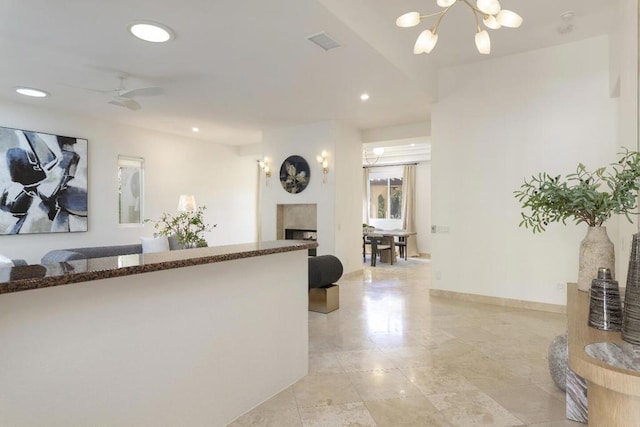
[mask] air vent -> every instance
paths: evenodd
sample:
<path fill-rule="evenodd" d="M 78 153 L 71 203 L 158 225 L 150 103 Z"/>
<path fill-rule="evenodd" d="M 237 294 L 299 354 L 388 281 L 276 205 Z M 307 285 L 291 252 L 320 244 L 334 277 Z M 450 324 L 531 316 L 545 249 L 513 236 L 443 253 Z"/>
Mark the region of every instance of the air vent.
<path fill-rule="evenodd" d="M 322 32 L 317 34 L 307 37 L 308 40 L 312 42 L 326 51 L 336 48 L 341 47 L 341 45 L 324 32 Z"/>

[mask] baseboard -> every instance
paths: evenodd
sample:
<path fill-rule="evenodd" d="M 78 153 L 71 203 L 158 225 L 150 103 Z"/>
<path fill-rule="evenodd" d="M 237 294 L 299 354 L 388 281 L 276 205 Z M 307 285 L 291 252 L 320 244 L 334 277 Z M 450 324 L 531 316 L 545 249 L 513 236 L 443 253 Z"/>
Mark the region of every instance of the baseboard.
<path fill-rule="evenodd" d="M 479 303 L 496 305 L 506 307 L 520 308 L 562 314 L 566 314 L 567 310 L 565 305 L 552 304 L 496 297 L 480 295 L 451 291 L 435 289 L 430 289 L 430 296 L 435 297 L 442 297 L 464 301 Z"/>

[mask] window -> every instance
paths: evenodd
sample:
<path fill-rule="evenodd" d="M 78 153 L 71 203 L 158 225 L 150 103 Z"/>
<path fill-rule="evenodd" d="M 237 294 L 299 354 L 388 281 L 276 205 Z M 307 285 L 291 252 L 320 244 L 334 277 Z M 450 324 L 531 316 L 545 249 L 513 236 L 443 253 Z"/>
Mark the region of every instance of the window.
<path fill-rule="evenodd" d="M 142 224 L 142 212 L 144 164 L 144 159 L 122 156 L 118 156 L 118 181 L 119 203 L 119 224 Z"/>
<path fill-rule="evenodd" d="M 403 171 L 403 167 L 373 168 L 369 173 L 369 215 L 371 219 L 393 219 L 398 220 L 402 219 L 402 193 Z"/>

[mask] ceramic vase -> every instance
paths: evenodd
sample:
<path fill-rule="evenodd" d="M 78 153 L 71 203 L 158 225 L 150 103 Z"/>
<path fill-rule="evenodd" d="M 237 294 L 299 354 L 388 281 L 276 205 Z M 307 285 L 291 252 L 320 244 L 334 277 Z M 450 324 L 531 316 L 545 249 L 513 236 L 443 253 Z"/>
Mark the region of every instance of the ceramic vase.
<path fill-rule="evenodd" d="M 548 364 L 551 377 L 558 388 L 563 391 L 566 391 L 568 360 L 568 334 L 564 333 L 563 335 L 559 335 L 554 338 L 548 348 Z"/>
<path fill-rule="evenodd" d="M 612 273 L 612 279 L 615 266 L 615 257 L 614 246 L 607 234 L 606 227 L 589 227 L 585 237 L 580 244 L 579 263 L 578 290 L 583 291 L 589 291 L 591 286 L 591 281 L 598 276 L 598 268 L 608 268 Z"/>
<path fill-rule="evenodd" d="M 624 302 L 622 330 L 622 339 L 632 344 L 640 344 L 640 233 L 635 233 L 633 238 L 629 263 Z"/>
<path fill-rule="evenodd" d="M 618 282 L 611 277 L 611 271 L 607 268 L 600 268 L 598 271 L 598 277 L 592 280 L 590 292 L 590 303 L 588 325 L 595 328 L 606 331 L 620 331 L 621 327 L 622 319 L 621 303 Z"/>

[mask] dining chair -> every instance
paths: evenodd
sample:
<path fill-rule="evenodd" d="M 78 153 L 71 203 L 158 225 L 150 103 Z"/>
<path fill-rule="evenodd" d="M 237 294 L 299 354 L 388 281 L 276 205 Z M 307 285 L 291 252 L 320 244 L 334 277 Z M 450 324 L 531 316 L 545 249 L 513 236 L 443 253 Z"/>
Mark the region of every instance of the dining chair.
<path fill-rule="evenodd" d="M 405 260 L 406 262 L 407 258 L 407 237 L 403 236 L 397 236 L 399 240 L 395 241 L 395 247 L 396 245 L 399 249 L 399 256 Z M 401 231 L 403 230 L 397 229 L 392 230 L 395 231 Z"/>
<path fill-rule="evenodd" d="M 366 245 L 371 245 L 371 241 L 369 236 L 367 235 L 363 235 L 362 253 L 363 255 L 363 262 L 366 262 Z"/>
<path fill-rule="evenodd" d="M 399 253 L 400 257 L 404 258 L 405 262 L 407 259 L 407 241 L 406 237 L 402 236 L 398 236 L 398 241 L 395 242 L 395 247 L 396 245 L 399 249 Z"/>
<path fill-rule="evenodd" d="M 382 251 L 389 251 L 389 255 L 390 263 L 393 264 L 393 257 L 391 253 L 392 246 L 392 242 L 389 240 L 393 237 L 385 236 L 370 236 L 369 238 L 371 242 L 371 266 L 374 267 L 376 266 L 376 260 L 377 256 L 382 254 Z"/>

